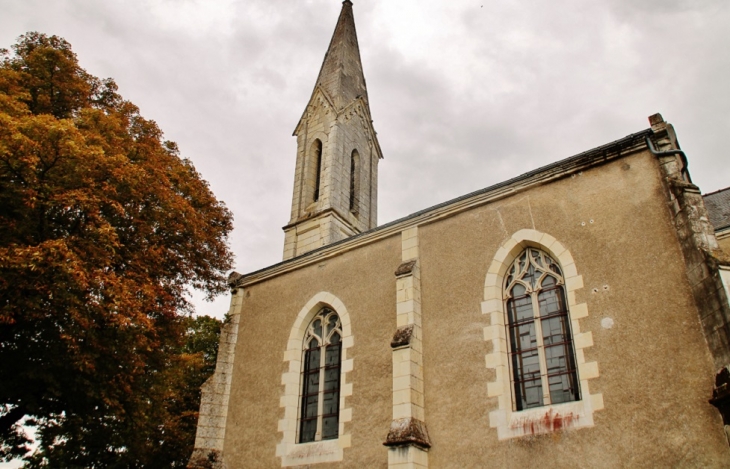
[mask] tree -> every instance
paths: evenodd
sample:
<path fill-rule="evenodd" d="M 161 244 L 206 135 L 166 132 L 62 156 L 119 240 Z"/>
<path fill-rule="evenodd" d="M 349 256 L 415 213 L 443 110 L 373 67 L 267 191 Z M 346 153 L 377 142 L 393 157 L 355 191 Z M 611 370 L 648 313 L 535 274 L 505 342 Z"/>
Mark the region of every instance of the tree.
<path fill-rule="evenodd" d="M 232 226 L 231 213 L 215 197 L 189 160 L 180 158 L 176 144 L 166 141 L 154 121 L 144 119 L 136 106 L 120 97 L 113 79 L 100 80 L 81 69 L 69 43 L 60 37 L 28 32 L 13 47 L 14 54 L 2 50 L 0 69 L 0 439 L 0 457 L 10 458 L 25 451 L 19 424 L 25 417 L 38 425 L 43 460 L 32 463 L 69 467 L 142 467 L 146 463 L 136 459 L 150 443 L 150 426 L 164 419 L 158 406 L 169 387 L 162 384 L 183 363 L 202 370 L 184 349 L 191 307 L 185 296 L 188 286 L 205 291 L 210 298 L 225 290 L 225 275 L 233 259 L 226 240 Z"/>

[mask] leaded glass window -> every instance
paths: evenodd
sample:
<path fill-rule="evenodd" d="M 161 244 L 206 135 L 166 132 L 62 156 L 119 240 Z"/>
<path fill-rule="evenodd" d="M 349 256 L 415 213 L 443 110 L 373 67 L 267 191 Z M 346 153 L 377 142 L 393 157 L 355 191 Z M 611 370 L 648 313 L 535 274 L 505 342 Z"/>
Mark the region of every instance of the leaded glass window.
<path fill-rule="evenodd" d="M 520 254 L 508 270 L 504 286 L 507 314 L 507 335 L 509 343 L 511 375 L 515 411 L 548 405 L 580 400 L 576 364 L 562 272 L 557 263 L 543 251 L 533 248 L 529 248 Z"/>
<path fill-rule="evenodd" d="M 301 406 L 299 432 L 299 442 L 303 443 L 337 438 L 339 425 L 340 380 L 341 366 L 341 344 L 342 330 L 339 317 L 335 312 L 327 308 L 322 308 L 309 325 L 303 343 L 303 356 Z"/>

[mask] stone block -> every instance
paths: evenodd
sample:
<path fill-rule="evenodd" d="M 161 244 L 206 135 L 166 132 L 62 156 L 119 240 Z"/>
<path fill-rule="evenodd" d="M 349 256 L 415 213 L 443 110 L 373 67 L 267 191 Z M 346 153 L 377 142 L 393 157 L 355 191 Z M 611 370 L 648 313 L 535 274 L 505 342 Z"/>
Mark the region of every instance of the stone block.
<path fill-rule="evenodd" d="M 597 394 L 590 395 L 592 409 L 595 411 L 603 410 L 604 408 L 603 394 L 599 393 Z"/>
<path fill-rule="evenodd" d="M 502 395 L 504 391 L 504 384 L 500 381 L 495 381 L 497 382 L 487 383 L 487 393 L 488 397 L 496 397 Z"/>
<path fill-rule="evenodd" d="M 502 296 L 502 291 L 501 287 L 498 287 L 494 285 L 489 285 L 484 287 L 484 299 L 487 300 L 497 298 L 501 300 Z M 496 275 L 495 277 L 490 277 L 490 278 L 496 279 Z"/>
<path fill-rule="evenodd" d="M 484 341 L 505 339 L 505 330 L 504 326 L 500 325 L 491 325 L 484 328 Z"/>
<path fill-rule="evenodd" d="M 481 308 L 482 314 L 489 314 L 494 312 L 498 312 L 499 314 L 503 315 L 503 303 L 501 299 L 495 298 L 485 300 L 481 304 Z"/>
<path fill-rule="evenodd" d="M 415 238 L 419 237 L 418 236 L 418 227 L 416 226 L 402 231 L 402 239 L 405 240 Z"/>
<path fill-rule="evenodd" d="M 411 388 L 411 375 L 405 376 L 398 376 L 393 378 L 393 391 L 398 391 Z"/>
<path fill-rule="evenodd" d="M 411 404 L 411 393 L 410 389 L 401 389 L 403 390 L 393 391 L 393 405 L 406 404 Z"/>
<path fill-rule="evenodd" d="M 347 448 L 351 447 L 351 435 L 349 434 L 341 434 L 338 439 L 338 443 L 340 448 Z"/>
<path fill-rule="evenodd" d="M 410 402 L 406 403 L 393 404 L 393 419 L 412 417 L 412 406 Z"/>
<path fill-rule="evenodd" d="M 419 240 L 418 237 L 410 237 L 412 238 L 404 239 L 402 241 L 402 250 L 405 251 L 411 248 L 417 248 L 419 244 Z"/>
<path fill-rule="evenodd" d="M 417 247 L 413 247 L 415 248 L 411 248 L 402 251 L 402 258 L 405 262 L 405 260 L 415 259 L 419 257 L 419 252 Z"/>
<path fill-rule="evenodd" d="M 580 379 L 584 379 L 587 380 L 599 377 L 599 373 L 598 366 L 597 362 L 592 362 L 584 363 L 578 365 L 579 371 L 579 375 Z"/>
<path fill-rule="evenodd" d="M 592 332 L 587 332 L 578 334 L 574 334 L 574 345 L 576 349 L 581 349 L 590 347 L 593 345 L 593 341 Z"/>
<path fill-rule="evenodd" d="M 542 237 L 542 233 L 532 229 L 521 229 L 515 233 L 512 237 L 516 241 L 530 241 L 534 243 L 539 243 Z"/>
<path fill-rule="evenodd" d="M 504 327 L 505 325 L 505 316 L 504 312 L 500 309 L 500 310 L 493 311 L 490 316 L 490 325 L 495 326 L 500 326 Z"/>
<path fill-rule="evenodd" d="M 498 367 L 503 365 L 506 361 L 507 354 L 503 353 L 491 353 L 485 355 L 486 367 L 490 369 L 495 369 Z"/>
<path fill-rule="evenodd" d="M 563 265 L 563 270 L 564 278 L 568 279 L 569 278 L 578 276 L 577 269 L 574 263 L 570 263 L 572 264 Z"/>
<path fill-rule="evenodd" d="M 414 301 L 412 300 L 408 300 L 403 302 L 398 303 L 396 308 L 397 314 L 401 314 L 408 313 L 414 311 Z"/>
<path fill-rule="evenodd" d="M 496 273 L 487 273 L 485 281 L 485 285 L 497 285 L 498 281 L 498 277 Z M 488 299 L 485 294 L 485 300 Z M 500 298 L 501 296 L 501 291 L 500 293 Z"/>
<path fill-rule="evenodd" d="M 566 252 L 566 248 L 560 242 L 556 240 L 550 245 L 545 247 L 551 252 L 553 256 L 557 257 L 561 264 L 563 263 L 562 255 Z M 572 263 L 572 259 L 567 263 Z"/>
<path fill-rule="evenodd" d="M 538 242 L 541 246 L 548 247 L 550 246 L 557 241 L 554 237 L 546 233 L 543 233 L 541 237 L 539 242 Z"/>
<path fill-rule="evenodd" d="M 584 284 L 583 283 L 583 279 L 581 275 L 579 275 L 574 277 L 568 278 L 565 280 L 566 284 L 566 288 L 569 292 L 583 288 Z"/>

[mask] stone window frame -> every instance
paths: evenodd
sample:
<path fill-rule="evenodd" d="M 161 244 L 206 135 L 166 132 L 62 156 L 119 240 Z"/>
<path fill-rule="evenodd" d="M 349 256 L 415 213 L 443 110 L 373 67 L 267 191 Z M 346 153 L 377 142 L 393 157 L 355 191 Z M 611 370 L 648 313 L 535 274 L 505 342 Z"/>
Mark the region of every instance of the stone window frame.
<path fill-rule="evenodd" d="M 487 368 L 494 371 L 495 381 L 486 384 L 488 397 L 497 397 L 498 407 L 489 413 L 491 427 L 497 429 L 498 440 L 503 440 L 566 429 L 576 429 L 594 426 L 593 412 L 603 409 L 603 397 L 600 393 L 590 394 L 589 381 L 599 377 L 597 362 L 585 362 L 584 349 L 593 345 L 592 331 L 581 331 L 580 320 L 589 316 L 587 303 L 576 303 L 576 292 L 583 287 L 583 278 L 578 273 L 573 257 L 569 251 L 551 235 L 532 229 L 523 229 L 513 234 L 496 252 L 485 279 L 484 300 L 481 305 L 482 313 L 490 316 L 490 325 L 484 328 L 484 340 L 492 345 L 492 351 L 485 356 Z M 503 296 L 503 288 L 505 277 L 515 258 L 528 248 L 536 248 L 545 252 L 558 262 L 563 270 L 568 307 L 581 392 L 581 401 L 553 404 L 514 412 L 505 326 L 506 318 L 506 301 Z"/>
<path fill-rule="evenodd" d="M 336 296 L 327 292 L 319 292 L 312 297 L 299 312 L 291 329 L 283 361 L 285 366 L 281 381 L 284 388 L 279 407 L 284 410 L 284 417 L 278 421 L 278 431 L 282 433 L 282 438 L 276 449 L 276 456 L 281 458 L 282 467 L 287 467 L 321 463 L 343 461 L 344 449 L 351 446 L 351 435 L 345 431 L 345 425 L 352 420 L 352 411 L 347 398 L 352 395 L 352 386 L 350 374 L 353 368 L 353 358 L 348 358 L 350 348 L 354 345 L 350 317 L 346 307 Z M 322 308 L 328 308 L 336 312 L 340 319 L 342 330 L 342 340 L 340 390 L 340 401 L 338 437 L 334 439 L 303 443 L 297 443 L 297 438 L 301 400 L 300 395 L 302 387 L 302 353 L 303 341 L 310 323 Z"/>
<path fill-rule="evenodd" d="M 542 250 L 533 247 L 524 250 L 515 257 L 503 287 L 507 313 L 506 329 L 507 347 L 512 358 L 509 369 L 513 392 L 513 411 L 552 405 L 554 397 L 550 385 L 547 350 L 561 348 L 566 367 L 556 375 L 564 376 L 572 386 L 571 398 L 563 402 L 572 402 L 580 400 L 580 385 L 573 344 L 573 335 L 562 270 L 558 262 Z M 523 388 L 518 383 L 534 382 L 539 380 L 540 384 L 542 402 L 538 405 L 521 402 L 518 396 L 518 387 Z M 560 328 L 564 334 L 561 343 L 545 343 L 545 325 L 554 320 L 559 320 Z M 531 379 L 527 378 L 523 369 L 516 367 L 515 360 L 522 362 L 524 356 L 538 359 L 538 380 L 533 374 Z M 534 347 L 523 350 L 524 343 L 520 340 L 517 346 L 513 341 L 521 328 L 531 324 L 534 335 Z M 510 318 L 509 312 L 511 302 L 515 310 L 515 317 L 521 300 L 530 300 L 523 305 L 529 305 L 530 317 Z M 555 299 L 556 311 L 547 312 L 548 305 L 540 304 L 540 297 L 550 298 L 550 291 Z M 515 292 L 518 287 L 524 290 L 519 297 L 515 299 Z M 552 283 L 546 286 L 547 279 L 552 279 Z M 525 405 L 524 409 L 520 409 L 520 405 Z M 525 282 L 525 278 L 532 279 Z"/>
<path fill-rule="evenodd" d="M 326 160 L 329 142 L 328 135 L 320 130 L 313 130 L 298 138 L 298 155 L 293 197 L 298 200 L 298 209 L 301 215 L 319 205 L 322 201 L 325 194 L 326 177 L 325 168 L 328 164 Z M 313 146 L 316 140 L 319 140 L 321 144 L 321 165 L 318 173 L 317 168 L 317 163 L 313 150 Z M 317 200 L 314 198 L 316 186 L 317 173 L 320 175 L 320 183 L 319 192 Z"/>

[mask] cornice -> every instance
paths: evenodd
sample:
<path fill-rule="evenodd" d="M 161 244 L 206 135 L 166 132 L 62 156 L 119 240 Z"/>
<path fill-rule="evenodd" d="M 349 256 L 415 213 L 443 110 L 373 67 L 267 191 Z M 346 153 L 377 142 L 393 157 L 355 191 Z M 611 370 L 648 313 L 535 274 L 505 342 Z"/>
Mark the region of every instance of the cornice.
<path fill-rule="evenodd" d="M 342 223 L 352 228 L 358 234 L 362 233 L 354 226 L 352 226 L 352 222 L 347 220 L 335 207 L 329 207 L 319 212 L 317 212 L 308 217 L 302 217 L 293 222 L 286 225 L 281 229 L 286 231 L 302 223 L 317 219 L 324 215 L 332 214 Z"/>

